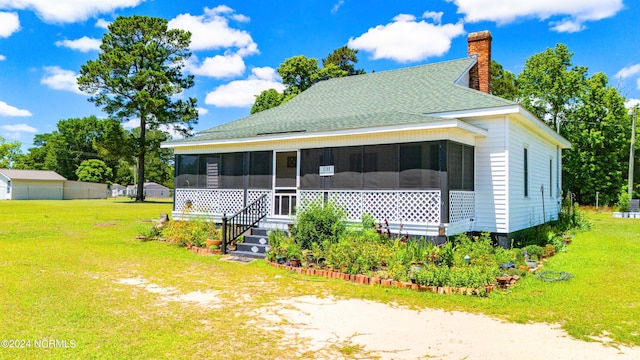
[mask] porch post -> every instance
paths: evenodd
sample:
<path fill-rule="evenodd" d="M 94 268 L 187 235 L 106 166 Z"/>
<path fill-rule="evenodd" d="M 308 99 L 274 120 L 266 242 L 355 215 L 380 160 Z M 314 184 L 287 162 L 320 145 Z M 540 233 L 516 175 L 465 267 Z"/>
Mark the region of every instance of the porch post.
<path fill-rule="evenodd" d="M 224 213 L 222 219 L 222 242 L 221 246 L 222 254 L 225 255 L 227 254 L 226 247 L 227 240 L 227 236 L 228 218 L 226 217 L 226 213 Z"/>
<path fill-rule="evenodd" d="M 449 189 L 448 166 L 448 153 L 449 141 L 441 141 L 439 149 L 439 161 L 440 165 L 439 174 L 441 197 L 441 217 L 440 222 L 441 224 L 449 222 Z"/>

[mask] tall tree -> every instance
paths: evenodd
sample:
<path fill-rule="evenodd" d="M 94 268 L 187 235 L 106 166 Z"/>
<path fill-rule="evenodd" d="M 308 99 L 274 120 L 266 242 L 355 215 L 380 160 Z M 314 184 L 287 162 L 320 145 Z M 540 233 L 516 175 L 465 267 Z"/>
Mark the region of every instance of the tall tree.
<path fill-rule="evenodd" d="M 7 141 L 0 135 L 0 168 L 11 168 L 16 160 L 21 156 L 21 146 L 20 142 L 14 141 Z"/>
<path fill-rule="evenodd" d="M 615 203 L 621 190 L 626 183 L 626 172 L 628 161 L 628 155 L 631 121 L 624 104 L 624 99 L 615 88 L 609 86 L 607 77 L 602 73 L 597 73 L 585 80 L 583 90 L 579 95 L 579 104 L 574 110 L 562 129 L 565 137 L 572 143 L 572 148 L 568 150 L 564 156 L 563 187 L 576 194 L 579 201 L 584 204 L 595 204 L 596 192 L 599 192 L 599 202 L 603 204 L 611 204 Z"/>
<path fill-rule="evenodd" d="M 346 76 L 356 75 L 365 73 L 366 72 L 362 69 L 355 70 L 355 65 L 358 61 L 357 54 L 358 50 L 349 48 L 348 46 L 343 46 L 335 50 L 325 58 L 322 59 L 322 64 L 325 69 L 329 64 L 334 64 L 340 69 L 346 72 Z"/>
<path fill-rule="evenodd" d="M 76 174 L 79 181 L 91 182 L 96 183 L 106 183 L 111 184 L 110 180 L 113 176 L 112 173 L 112 169 L 107 166 L 103 161 L 95 159 L 90 159 L 82 162 L 76 170 Z"/>
<path fill-rule="evenodd" d="M 160 144 L 165 141 L 169 140 L 169 136 L 165 132 L 158 130 L 148 130 L 147 135 L 145 165 L 146 172 L 144 181 L 157 182 L 173 189 L 173 177 L 174 173 L 173 160 L 173 153 L 171 149 L 161 148 Z M 130 142 L 133 147 L 134 152 L 138 152 L 137 146 L 140 144 L 135 139 L 139 138 L 140 128 L 131 129 L 130 135 L 132 140 Z"/>
<path fill-rule="evenodd" d="M 173 97 L 194 85 L 193 76 L 184 76 L 181 71 L 191 54 L 188 49 L 190 42 L 190 33 L 179 29 L 168 30 L 166 19 L 138 16 L 118 17 L 109 27 L 109 32 L 103 36 L 100 53 L 97 60 L 91 60 L 81 67 L 78 83 L 81 90 L 91 94 L 90 100 L 109 114 L 123 122 L 135 118 L 140 119 L 140 129 L 137 148 L 138 168 L 138 188 L 136 201 L 144 201 L 145 157 L 147 146 L 146 133 L 147 129 L 154 130 L 165 124 L 183 124 L 182 130 L 187 135 L 197 121 L 196 98 L 177 99 Z"/>
<path fill-rule="evenodd" d="M 523 72 L 519 74 L 517 81 L 519 85 L 519 97 L 522 104 L 539 118 L 545 121 L 558 132 L 562 134 L 561 130 L 563 121 L 568 118 L 568 114 L 575 108 L 577 98 L 581 91 L 586 77 L 587 67 L 573 66 L 571 60 L 573 54 L 566 45 L 559 43 L 552 49 L 547 49 L 543 52 L 533 55 L 526 60 Z"/>
<path fill-rule="evenodd" d="M 250 111 L 251 115 L 252 114 L 263 111 L 277 106 L 281 104 L 283 100 L 283 94 L 274 89 L 263 90 L 257 97 Z"/>
<path fill-rule="evenodd" d="M 504 67 L 493 59 L 491 62 L 491 75 L 490 86 L 491 94 L 510 100 L 516 100 L 518 97 L 518 89 L 515 74 L 503 68 Z"/>
<path fill-rule="evenodd" d="M 318 66 L 318 60 L 315 58 L 308 58 L 302 55 L 298 55 L 287 59 L 278 67 L 277 71 L 282 78 L 282 82 L 286 87 L 284 94 L 286 96 L 298 94 L 309 88 L 318 77 L 318 73 L 320 69 Z"/>
<path fill-rule="evenodd" d="M 128 151 L 126 133 L 118 121 L 111 119 L 99 119 L 93 116 L 82 118 L 65 119 L 58 122 L 56 131 L 45 134 L 35 134 L 34 139 L 34 147 L 29 149 L 29 153 L 21 157 L 17 165 L 21 168 L 56 171 L 67 179 L 77 180 L 76 170 L 83 161 L 91 159 L 100 159 L 112 168 L 116 166 L 120 158 L 126 155 Z"/>
<path fill-rule="evenodd" d="M 278 106 L 286 102 L 312 86 L 314 82 L 322 79 L 335 78 L 353 75 L 365 74 L 365 71 L 361 69 L 355 70 L 355 64 L 358 60 L 356 55 L 358 51 L 344 46 L 335 50 L 322 60 L 323 67 L 319 68 L 317 59 L 299 55 L 287 59 L 279 66 L 277 70 L 282 79 L 282 83 L 286 86 L 284 93 L 280 93 L 274 89 L 265 90 L 258 95 L 251 109 L 251 114 L 266 110 L 270 108 Z"/>

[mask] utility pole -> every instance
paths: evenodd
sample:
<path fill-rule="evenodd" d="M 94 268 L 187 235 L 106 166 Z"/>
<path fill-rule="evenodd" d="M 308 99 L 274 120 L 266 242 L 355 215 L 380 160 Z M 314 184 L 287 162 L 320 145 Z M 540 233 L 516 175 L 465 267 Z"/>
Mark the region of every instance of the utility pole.
<path fill-rule="evenodd" d="M 634 164 L 635 159 L 634 155 L 635 145 L 636 123 L 638 104 L 633 108 L 632 129 L 630 149 L 629 165 L 628 182 L 628 195 L 630 200 L 632 199 L 633 191 Z"/>

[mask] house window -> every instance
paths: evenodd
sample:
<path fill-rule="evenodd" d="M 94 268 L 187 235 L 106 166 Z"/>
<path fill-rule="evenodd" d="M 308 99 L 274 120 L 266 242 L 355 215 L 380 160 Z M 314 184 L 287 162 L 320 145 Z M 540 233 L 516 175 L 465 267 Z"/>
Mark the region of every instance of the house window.
<path fill-rule="evenodd" d="M 11 186 L 11 182 L 9 179 L 7 182 L 7 193 L 10 193 Z"/>
<path fill-rule="evenodd" d="M 552 193 L 553 180 L 552 182 L 553 176 L 553 171 L 552 173 L 553 167 L 553 162 L 551 158 L 549 161 L 549 197 L 552 197 Z"/>
<path fill-rule="evenodd" d="M 529 197 L 529 157 L 528 148 L 524 148 L 523 160 L 524 164 L 523 163 L 524 169 L 524 195 L 525 197 Z"/>

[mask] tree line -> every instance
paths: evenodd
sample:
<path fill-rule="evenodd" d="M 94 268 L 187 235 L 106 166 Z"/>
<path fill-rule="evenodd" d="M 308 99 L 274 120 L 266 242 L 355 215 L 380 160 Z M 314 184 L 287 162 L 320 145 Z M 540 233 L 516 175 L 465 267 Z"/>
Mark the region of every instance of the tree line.
<path fill-rule="evenodd" d="M 168 126 L 188 137 L 197 121 L 196 99 L 177 96 L 194 85 L 193 75 L 182 75 L 185 62 L 189 57 L 190 32 L 167 28 L 168 20 L 139 16 L 117 18 L 102 39 L 101 52 L 96 60 L 91 60 L 81 67 L 78 82 L 80 89 L 89 94 L 89 99 L 109 115 L 108 119 L 87 118 L 60 120 L 55 132 L 35 135 L 33 148 L 26 154 L 20 153 L 20 144 L 0 138 L 0 167 L 54 170 L 69 179 L 127 184 L 138 183 L 138 200 L 142 201 L 143 181 L 153 181 L 170 186 L 173 182 L 173 158 L 170 150 L 160 148 L 160 143 L 169 139 L 169 135 L 158 129 Z M 573 53 L 562 43 L 526 59 L 523 71 L 517 75 L 506 70 L 498 62 L 492 61 L 491 93 L 497 96 L 516 101 L 572 143 L 572 148 L 563 153 L 563 193 L 573 192 L 581 204 L 594 204 L 597 192 L 601 204 L 615 204 L 625 192 L 631 129 L 631 116 L 625 106 L 625 99 L 602 72 L 588 77 L 588 68 L 572 64 Z M 265 90 L 257 96 L 250 112 L 255 113 L 281 105 L 322 79 L 365 74 L 364 70 L 354 68 L 357 61 L 357 50 L 342 46 L 323 58 L 321 68 L 317 59 L 299 55 L 284 60 L 277 70 L 286 89 L 281 93 L 274 89 Z M 140 120 L 140 127 L 126 132 L 120 124 L 133 119 Z M 634 198 L 640 194 L 640 185 L 634 185 Z M 640 166 L 636 166 L 635 178 L 640 179 Z"/>

